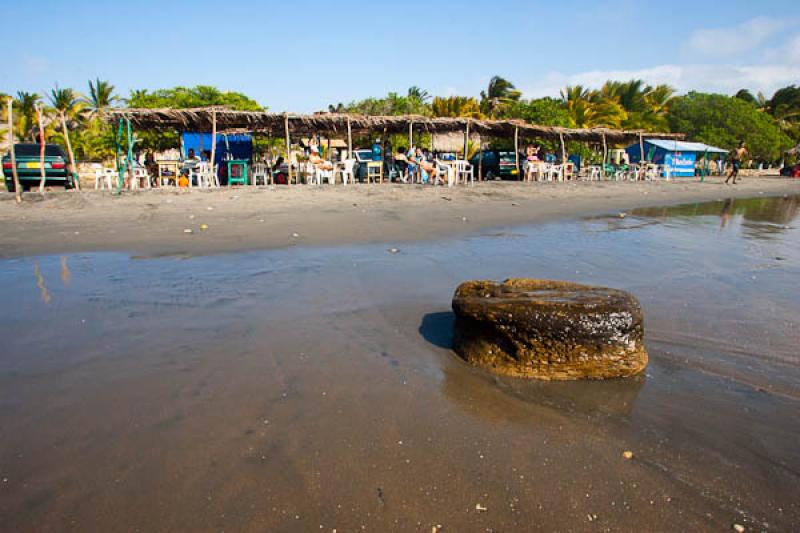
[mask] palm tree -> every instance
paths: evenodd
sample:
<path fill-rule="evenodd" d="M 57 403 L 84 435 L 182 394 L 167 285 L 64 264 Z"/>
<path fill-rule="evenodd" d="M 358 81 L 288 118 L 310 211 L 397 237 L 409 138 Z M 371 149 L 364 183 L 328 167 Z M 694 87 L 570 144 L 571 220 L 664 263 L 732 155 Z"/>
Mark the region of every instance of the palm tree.
<path fill-rule="evenodd" d="M 131 89 L 129 97 L 123 99 L 128 106 L 139 106 L 150 96 L 147 89 Z"/>
<path fill-rule="evenodd" d="M 506 108 L 511 104 L 519 100 L 522 93 L 509 81 L 499 76 L 494 76 L 490 81 L 486 90 L 480 92 L 481 100 L 480 104 L 482 112 L 492 118 L 496 118 Z"/>
<path fill-rule="evenodd" d="M 574 86 L 568 86 L 561 91 L 561 103 L 569 114 L 571 125 L 577 128 L 583 128 L 590 127 L 591 112 L 590 91 L 579 84 Z"/>
<path fill-rule="evenodd" d="M 57 84 L 51 91 L 49 98 L 52 105 L 59 116 L 61 124 L 62 133 L 67 146 L 72 171 L 76 172 L 74 156 L 69 138 L 69 133 L 67 123 L 67 118 L 78 118 L 81 111 L 81 103 L 76 93 L 70 88 L 59 88 Z"/>
<path fill-rule="evenodd" d="M 15 103 L 20 112 L 19 121 L 19 138 L 22 140 L 35 140 L 35 131 L 34 127 L 35 123 L 36 106 L 40 100 L 40 96 L 35 93 L 31 93 L 23 91 L 18 91 L 15 99 Z"/>
<path fill-rule="evenodd" d="M 448 97 L 435 97 L 432 102 L 432 111 L 434 116 L 439 117 L 457 117 L 482 118 L 479 102 L 474 97 L 456 96 Z"/>
<path fill-rule="evenodd" d="M 431 96 L 428 91 L 424 90 L 417 86 L 413 86 L 408 89 L 407 97 L 411 98 L 415 98 L 421 102 L 426 103 L 431 100 Z"/>
<path fill-rule="evenodd" d="M 98 78 L 95 82 L 89 81 L 89 94 L 88 98 L 83 98 L 83 102 L 86 103 L 91 114 L 102 117 L 107 109 L 113 105 L 118 100 L 117 96 L 113 94 L 114 86 L 107 81 L 103 81 Z"/>

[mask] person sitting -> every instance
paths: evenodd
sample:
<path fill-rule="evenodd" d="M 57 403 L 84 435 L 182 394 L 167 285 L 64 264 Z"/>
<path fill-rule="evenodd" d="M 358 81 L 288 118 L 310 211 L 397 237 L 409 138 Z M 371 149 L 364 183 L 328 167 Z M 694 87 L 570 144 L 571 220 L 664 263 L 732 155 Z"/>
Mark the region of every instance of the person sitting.
<path fill-rule="evenodd" d="M 315 145 L 311 145 L 311 151 L 309 156 L 309 160 L 315 168 L 323 170 L 332 170 L 333 166 L 331 162 L 323 159 L 320 155 L 318 147 Z"/>
<path fill-rule="evenodd" d="M 526 155 L 523 167 L 524 178 L 528 181 L 532 181 L 536 177 L 537 179 L 541 168 L 539 156 L 539 147 L 529 144 L 526 148 Z"/>
<path fill-rule="evenodd" d="M 409 160 L 407 156 L 405 147 L 399 147 L 398 151 L 394 156 L 394 166 L 403 181 L 407 181 L 409 169 Z"/>
<path fill-rule="evenodd" d="M 436 174 L 436 167 L 435 163 L 428 161 L 425 156 L 421 148 L 417 147 L 414 152 L 413 159 L 420 170 L 421 181 L 424 183 L 429 183 Z"/>

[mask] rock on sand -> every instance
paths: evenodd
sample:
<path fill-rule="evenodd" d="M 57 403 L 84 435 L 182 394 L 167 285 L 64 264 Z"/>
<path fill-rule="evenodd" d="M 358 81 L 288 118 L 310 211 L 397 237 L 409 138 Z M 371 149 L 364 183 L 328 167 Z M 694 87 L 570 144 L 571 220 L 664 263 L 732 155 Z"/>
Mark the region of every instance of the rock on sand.
<path fill-rule="evenodd" d="M 643 345 L 643 319 L 640 304 L 632 295 L 620 290 L 590 286 L 567 282 L 531 279 L 511 279 L 501 283 L 493 281 L 469 281 L 460 285 L 455 293 L 452 304 L 456 317 L 454 336 L 454 350 L 466 361 L 500 374 L 548 380 L 603 379 L 635 375 L 646 367 L 648 357 Z"/>

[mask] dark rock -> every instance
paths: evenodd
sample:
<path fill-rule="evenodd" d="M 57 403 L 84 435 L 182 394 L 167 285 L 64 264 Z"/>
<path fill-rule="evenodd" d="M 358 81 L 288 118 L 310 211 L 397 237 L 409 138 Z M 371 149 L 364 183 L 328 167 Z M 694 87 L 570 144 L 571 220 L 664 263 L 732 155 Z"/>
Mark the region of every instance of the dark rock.
<path fill-rule="evenodd" d="M 600 379 L 629 376 L 639 373 L 647 366 L 648 357 L 643 345 L 643 320 L 640 304 L 631 294 L 619 290 L 558 281 L 527 279 L 510 279 L 502 283 L 491 281 L 468 281 L 459 286 L 455 293 L 452 304 L 455 315 L 454 350 L 467 361 L 500 374 L 549 380 Z"/>

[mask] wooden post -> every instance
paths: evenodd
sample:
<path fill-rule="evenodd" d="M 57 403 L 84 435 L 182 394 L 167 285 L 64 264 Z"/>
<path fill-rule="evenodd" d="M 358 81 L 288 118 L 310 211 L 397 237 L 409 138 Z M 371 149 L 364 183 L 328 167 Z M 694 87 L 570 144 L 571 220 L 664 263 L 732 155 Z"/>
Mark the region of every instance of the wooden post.
<path fill-rule="evenodd" d="M 288 113 L 285 113 L 284 117 L 285 137 L 286 149 L 287 159 L 286 157 L 288 171 L 287 178 L 287 185 L 291 185 L 292 177 L 291 147 L 290 142 L 289 122 L 289 118 Z"/>
<path fill-rule="evenodd" d="M 644 146 L 643 139 L 643 135 L 640 131 L 639 135 L 640 155 L 639 174 L 638 179 L 643 179 L 644 175 L 643 173 L 643 169 L 646 169 L 645 164 Z"/>
<path fill-rule="evenodd" d="M 468 158 L 468 145 L 469 137 L 470 121 L 468 118 L 465 130 L 464 145 L 464 160 L 466 161 Z"/>
<path fill-rule="evenodd" d="M 44 192 L 46 180 L 45 159 L 45 136 L 43 123 L 41 106 L 37 103 L 35 107 L 39 131 L 40 149 L 40 179 L 39 190 L 40 194 Z"/>
<path fill-rule="evenodd" d="M 209 168 L 211 169 L 212 177 L 212 184 L 217 182 L 216 177 L 216 171 L 214 166 L 215 162 L 216 150 L 216 136 L 217 128 L 216 113 L 216 109 L 212 107 L 212 125 L 211 154 L 209 164 Z M 191 175 L 190 177 L 190 183 L 191 181 Z M 228 178 L 230 179 L 230 175 Z M 229 185 L 230 187 L 230 180 Z"/>
<path fill-rule="evenodd" d="M 562 164 L 566 164 L 567 160 L 567 156 L 565 142 L 563 135 L 563 132 L 560 132 L 559 135 L 561 149 L 562 155 Z"/>
<path fill-rule="evenodd" d="M 77 168 L 75 164 L 74 154 L 73 153 L 66 123 L 65 115 L 63 111 L 59 111 L 62 130 L 67 147 L 68 154 L 70 161 L 70 172 L 74 172 L 77 176 Z M 80 190 L 80 182 L 79 177 L 75 181 L 75 186 L 77 190 Z"/>
<path fill-rule="evenodd" d="M 520 163 L 519 152 L 519 131 L 518 126 L 515 126 L 514 135 L 514 140 L 515 162 L 515 167 L 517 171 L 517 176 L 521 175 Z"/>
<path fill-rule="evenodd" d="M 348 159 L 352 159 L 352 137 L 351 120 L 349 116 L 347 118 L 347 131 L 348 153 Z"/>
<path fill-rule="evenodd" d="M 478 138 L 479 142 L 479 148 L 478 169 L 478 177 L 479 181 L 482 181 L 483 176 L 482 175 L 482 152 L 483 154 L 482 145 L 482 139 L 479 134 Z"/>
<path fill-rule="evenodd" d="M 408 148 L 410 151 L 413 146 L 413 121 L 409 121 L 409 146 Z"/>
<path fill-rule="evenodd" d="M 606 176 L 607 148 L 607 142 L 605 134 L 606 133 L 602 133 L 603 153 L 603 160 L 601 166 L 601 174 L 604 179 Z"/>
<path fill-rule="evenodd" d="M 8 139 L 12 169 L 12 173 L 15 190 L 15 195 L 16 203 L 20 204 L 22 200 L 21 193 L 21 188 L 18 176 L 15 154 L 15 143 L 13 131 L 13 113 L 12 109 L 13 101 L 13 97 L 8 97 L 7 104 L 8 111 L 7 115 L 8 121 Z"/>

